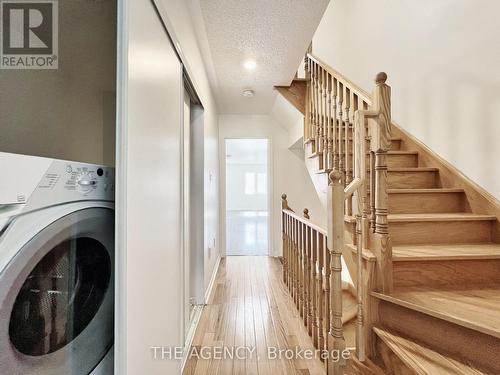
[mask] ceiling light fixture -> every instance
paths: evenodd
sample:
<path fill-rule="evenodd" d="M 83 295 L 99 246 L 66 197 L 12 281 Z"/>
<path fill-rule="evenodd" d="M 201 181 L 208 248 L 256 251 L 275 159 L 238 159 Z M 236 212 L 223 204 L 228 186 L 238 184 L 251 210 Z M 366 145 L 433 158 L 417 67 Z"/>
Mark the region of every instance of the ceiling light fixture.
<path fill-rule="evenodd" d="M 253 60 L 245 60 L 243 64 L 244 68 L 248 70 L 255 70 L 257 65 L 255 61 Z"/>
<path fill-rule="evenodd" d="M 242 91 L 244 92 L 242 93 L 244 97 L 246 97 L 250 98 L 254 96 L 255 94 L 256 93 L 252 90 L 250 89 L 246 89 Z"/>

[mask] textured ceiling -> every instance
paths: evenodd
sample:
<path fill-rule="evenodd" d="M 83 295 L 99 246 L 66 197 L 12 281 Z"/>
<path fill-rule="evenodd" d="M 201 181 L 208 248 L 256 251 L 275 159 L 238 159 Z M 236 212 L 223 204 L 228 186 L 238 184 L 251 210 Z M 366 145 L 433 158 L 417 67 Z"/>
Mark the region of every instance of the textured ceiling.
<path fill-rule="evenodd" d="M 276 93 L 273 89 L 273 85 L 288 85 L 291 81 L 306 49 L 309 44 L 325 10 L 329 0 L 198 0 L 215 75 L 213 84 L 220 112 L 235 114 L 267 114 L 271 110 Z M 258 65 L 254 71 L 247 71 L 242 64 L 247 59 L 254 59 Z M 242 91 L 247 88 L 254 90 L 256 95 L 252 98 L 242 97 Z"/>

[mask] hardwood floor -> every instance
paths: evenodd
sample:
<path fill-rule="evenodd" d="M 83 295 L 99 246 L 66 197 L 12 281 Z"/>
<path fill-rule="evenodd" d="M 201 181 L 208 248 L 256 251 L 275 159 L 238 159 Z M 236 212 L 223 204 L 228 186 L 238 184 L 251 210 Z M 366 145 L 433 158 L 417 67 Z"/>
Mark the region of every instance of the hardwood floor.
<path fill-rule="evenodd" d="M 247 350 L 245 359 L 228 358 L 224 359 L 201 359 L 196 355 L 192 355 L 185 367 L 183 375 L 228 374 L 256 374 L 260 375 L 269 374 L 275 375 L 282 374 L 318 375 L 326 373 L 320 359 L 285 359 L 268 359 L 268 348 L 291 349 L 314 349 L 313 344 L 286 288 L 281 279 L 281 265 L 278 259 L 266 257 L 239 257 L 227 257 L 222 260 L 208 305 L 204 309 L 193 342 L 193 349 L 201 353 L 200 347 L 210 347 L 213 353 L 220 348 L 248 347 L 255 350 L 251 356 Z"/>

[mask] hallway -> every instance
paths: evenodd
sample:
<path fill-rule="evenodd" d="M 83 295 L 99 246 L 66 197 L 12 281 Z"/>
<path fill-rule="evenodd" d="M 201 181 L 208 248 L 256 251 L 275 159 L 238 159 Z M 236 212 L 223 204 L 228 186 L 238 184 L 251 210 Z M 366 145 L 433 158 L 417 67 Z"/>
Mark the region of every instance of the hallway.
<path fill-rule="evenodd" d="M 267 257 L 223 257 L 209 301 L 202 314 L 192 345 L 192 354 L 195 350 L 198 355 L 192 355 L 185 366 L 184 375 L 225 374 L 229 375 L 234 374 L 302 374 L 326 374 L 320 359 L 286 359 L 284 354 L 282 359 L 269 359 L 268 348 L 291 349 L 297 347 L 301 349 L 313 349 L 313 345 L 290 297 L 281 279 L 281 265 L 278 259 Z M 235 359 L 237 352 L 233 358 L 213 359 L 199 359 L 202 355 L 201 346 L 213 348 L 207 351 L 217 357 L 217 348 L 230 348 L 247 347 L 246 355 L 241 351 L 243 359 Z"/>

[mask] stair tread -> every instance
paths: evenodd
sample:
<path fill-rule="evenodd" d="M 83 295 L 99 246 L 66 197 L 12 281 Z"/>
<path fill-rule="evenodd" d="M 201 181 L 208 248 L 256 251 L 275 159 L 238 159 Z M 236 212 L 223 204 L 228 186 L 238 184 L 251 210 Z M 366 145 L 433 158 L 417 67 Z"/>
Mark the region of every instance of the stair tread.
<path fill-rule="evenodd" d="M 500 244 L 496 243 L 478 243 L 474 244 L 459 244 L 415 245 L 395 245 L 392 250 L 394 261 L 400 261 L 453 260 L 482 259 L 500 259 Z"/>
<path fill-rule="evenodd" d="M 439 171 L 439 168 L 431 167 L 396 167 L 394 168 L 388 168 L 389 173 L 390 172 L 432 172 Z"/>
<path fill-rule="evenodd" d="M 376 258 L 377 259 L 373 252 L 369 249 L 364 248 L 363 251 L 363 255 L 362 253 L 363 259 L 364 259 L 370 262 L 376 262 Z M 356 245 L 352 244 L 346 244 L 345 246 L 351 249 L 351 251 L 357 254 L 357 249 Z"/>
<path fill-rule="evenodd" d="M 374 327 L 373 329 L 376 334 L 403 363 L 417 374 L 421 375 L 436 374 L 444 375 L 448 374 L 452 375 L 459 374 L 470 375 L 468 374 L 480 375 L 485 373 L 458 361 L 448 356 L 446 356 L 429 348 L 384 329 Z"/>
<path fill-rule="evenodd" d="M 389 214 L 387 219 L 391 222 L 413 222 L 436 221 L 485 221 L 496 220 L 496 216 L 492 215 L 479 214 L 469 213 L 464 213 L 461 212 L 457 213 L 421 213 Z"/>
<path fill-rule="evenodd" d="M 495 337 L 500 338 L 500 285 L 493 285 L 482 287 L 474 287 L 466 289 L 448 289 L 444 290 L 432 288 L 419 288 L 415 287 L 387 294 L 372 292 L 373 296 L 422 313 Z"/>
<path fill-rule="evenodd" d="M 304 142 L 304 144 L 311 143 L 315 142 L 315 139 L 313 138 L 307 138 Z M 402 141 L 402 138 L 400 137 L 391 137 L 390 141 Z M 349 141 L 351 141 L 354 139 L 351 137 L 349 137 Z"/>
<path fill-rule="evenodd" d="M 479 214 L 469 213 L 464 213 L 460 212 L 458 213 L 421 213 L 415 214 L 411 213 L 399 214 L 389 214 L 388 217 L 389 222 L 421 222 L 444 221 L 492 221 L 496 220 L 496 216 L 492 215 Z M 352 223 L 356 220 L 354 216 L 345 216 L 344 221 Z"/>
<path fill-rule="evenodd" d="M 417 188 L 415 189 L 387 189 L 388 194 L 401 194 L 422 193 L 463 193 L 464 191 L 463 189 L 459 188 Z"/>
<path fill-rule="evenodd" d="M 418 155 L 418 152 L 416 151 L 398 150 L 395 150 L 391 151 L 387 151 L 387 154 L 390 155 Z M 367 156 L 370 152 L 371 151 L 366 151 Z M 350 155 L 354 154 L 352 153 L 354 152 L 349 152 Z"/>
<path fill-rule="evenodd" d="M 393 261 L 397 262 L 410 261 L 429 261 L 452 260 L 469 260 L 492 259 L 500 259 L 500 244 L 496 243 L 475 243 L 473 244 L 445 244 L 401 245 L 395 245 L 392 247 Z M 376 257 L 371 250 L 365 248 L 363 251 L 363 258 L 368 261 L 376 261 Z M 352 244 L 345 244 L 355 253 L 357 253 L 356 245 Z"/>
<path fill-rule="evenodd" d="M 438 168 L 430 167 L 389 167 L 387 172 L 438 172 L 439 170 Z M 328 172 L 329 171 L 324 169 L 320 169 L 315 171 L 316 175 L 317 174 Z M 319 155 L 322 155 L 322 153 L 314 153 L 307 156 L 309 158 L 313 158 Z M 367 168 L 367 174 L 369 170 Z M 351 169 L 348 170 L 351 171 Z"/>

